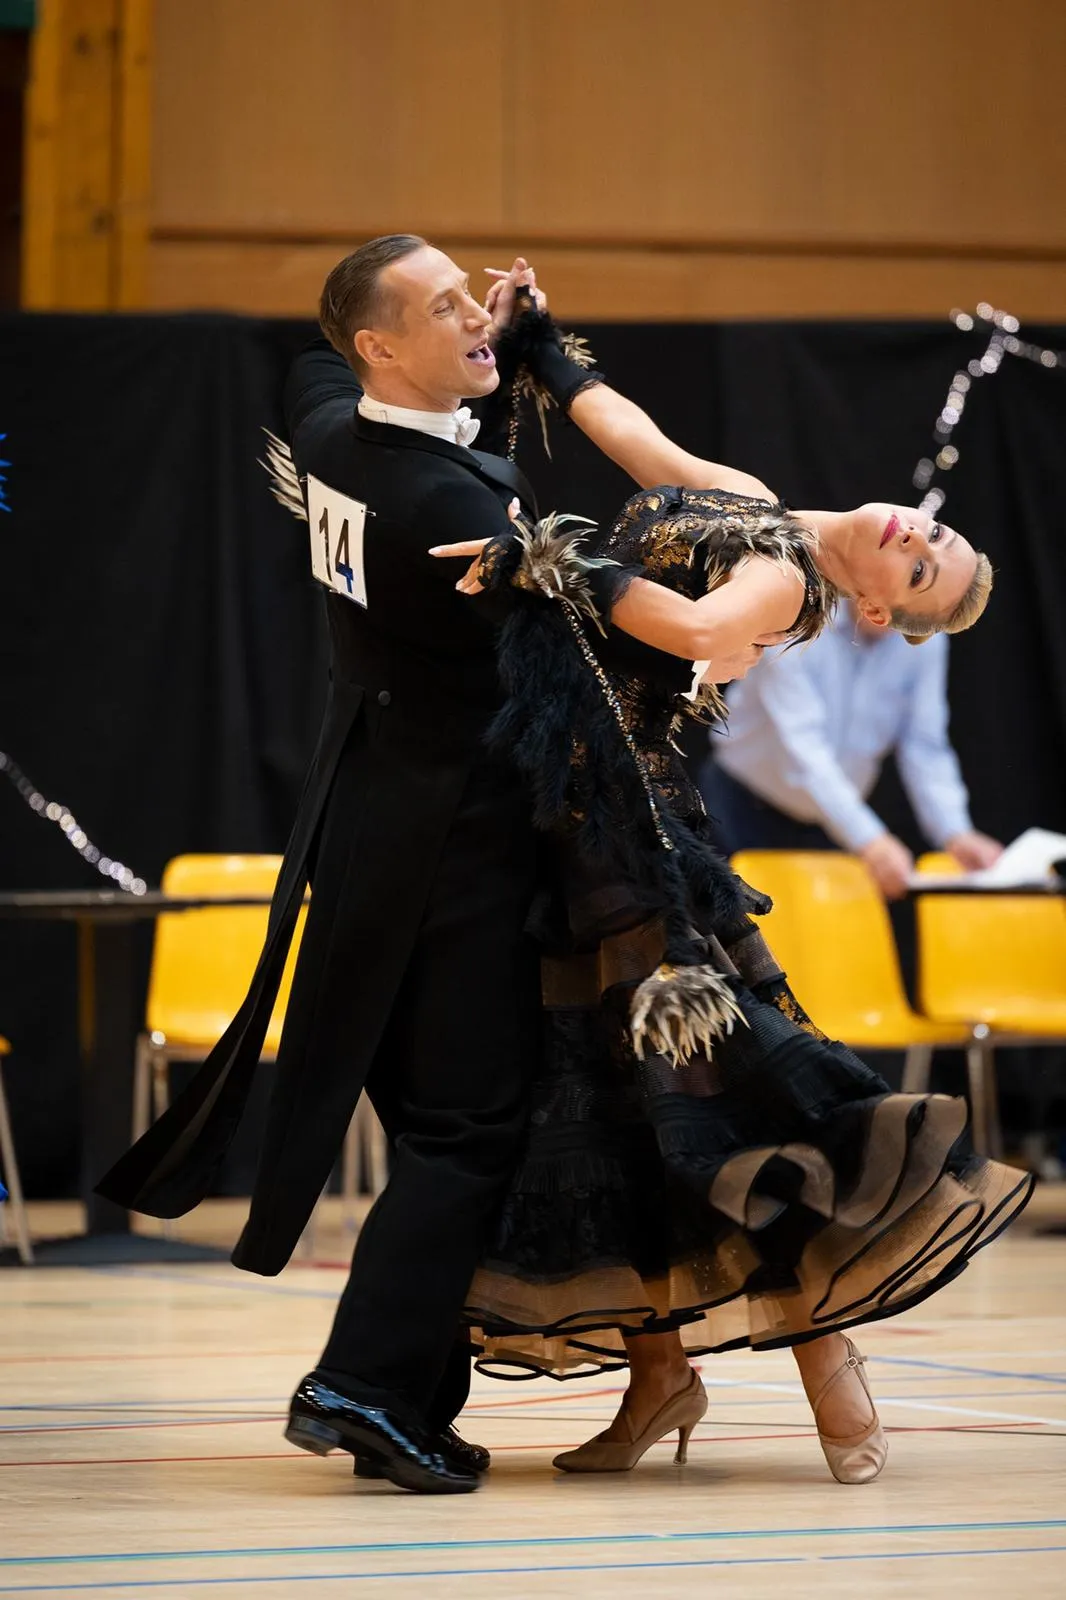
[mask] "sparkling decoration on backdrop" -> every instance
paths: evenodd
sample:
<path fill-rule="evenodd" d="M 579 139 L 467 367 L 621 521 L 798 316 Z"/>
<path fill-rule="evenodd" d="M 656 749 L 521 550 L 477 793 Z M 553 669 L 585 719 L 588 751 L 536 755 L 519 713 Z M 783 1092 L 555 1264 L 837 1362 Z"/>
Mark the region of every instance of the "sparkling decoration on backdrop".
<path fill-rule="evenodd" d="M 951 320 L 961 332 L 969 333 L 979 328 L 987 329 L 989 334 L 987 347 L 981 356 L 970 360 L 965 368 L 955 372 L 946 400 L 934 427 L 935 453 L 920 459 L 913 472 L 913 485 L 924 494 L 919 508 L 935 517 L 945 503 L 946 491 L 932 481 L 937 473 L 948 473 L 958 464 L 960 451 L 951 441 L 954 430 L 961 418 L 974 384 L 982 378 L 994 375 L 1001 367 L 1005 355 L 1014 355 L 1031 361 L 1047 369 L 1066 368 L 1066 353 L 1050 350 L 1019 338 L 1020 322 L 1015 316 L 981 302 L 973 313 L 956 310 L 951 312 Z"/>
<path fill-rule="evenodd" d="M 103 854 L 82 829 L 73 814 L 63 804 L 47 800 L 8 754 L 0 751 L 0 768 L 25 801 L 32 811 L 57 825 L 73 849 L 102 875 L 112 881 L 116 887 L 133 895 L 145 895 L 147 886 L 145 881 L 122 863 Z"/>

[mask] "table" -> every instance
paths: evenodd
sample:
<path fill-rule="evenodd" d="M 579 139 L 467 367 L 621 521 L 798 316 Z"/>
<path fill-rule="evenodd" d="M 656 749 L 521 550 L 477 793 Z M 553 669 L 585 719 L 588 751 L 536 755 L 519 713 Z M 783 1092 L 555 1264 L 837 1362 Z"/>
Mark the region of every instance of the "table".
<path fill-rule="evenodd" d="M 956 883 L 947 878 L 934 877 L 928 885 L 918 882 L 912 883 L 907 892 L 909 898 L 927 895 L 946 895 L 961 896 L 968 895 L 1049 898 L 1066 898 L 1066 878 L 1058 878 L 1049 882 L 1005 886 L 968 883 L 964 878 Z"/>
<path fill-rule="evenodd" d="M 135 1046 L 143 1020 L 143 999 L 138 981 L 136 926 L 160 915 L 208 907 L 269 906 L 269 895 L 176 896 L 153 890 L 136 897 L 120 890 L 99 890 L 0 892 L 0 918 L 73 922 L 77 929 L 77 952 L 82 1152 L 79 1191 L 85 1205 L 86 1232 L 79 1236 L 33 1242 L 36 1259 L 51 1265 L 105 1265 L 121 1263 L 221 1259 L 224 1251 L 175 1239 L 133 1234 L 129 1211 L 93 1193 L 93 1185 L 129 1147 Z M 17 1258 L 14 1251 L 2 1251 L 0 1265 Z"/>

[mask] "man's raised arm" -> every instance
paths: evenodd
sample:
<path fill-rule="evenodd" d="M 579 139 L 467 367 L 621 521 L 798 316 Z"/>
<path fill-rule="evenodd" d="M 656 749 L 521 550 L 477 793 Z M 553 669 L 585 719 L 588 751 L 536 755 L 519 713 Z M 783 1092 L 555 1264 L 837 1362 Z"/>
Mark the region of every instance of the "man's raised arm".
<path fill-rule="evenodd" d="M 292 440 L 295 433 L 308 416 L 322 406 L 331 402 L 342 402 L 353 408 L 364 392 L 348 362 L 323 337 L 315 340 L 296 357 L 286 379 L 283 396 L 283 407 L 288 438 Z"/>

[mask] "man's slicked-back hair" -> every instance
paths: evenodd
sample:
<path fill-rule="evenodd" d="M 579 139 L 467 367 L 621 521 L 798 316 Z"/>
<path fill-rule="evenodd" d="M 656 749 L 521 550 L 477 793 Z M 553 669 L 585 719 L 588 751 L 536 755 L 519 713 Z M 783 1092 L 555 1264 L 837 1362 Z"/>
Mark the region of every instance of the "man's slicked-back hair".
<path fill-rule="evenodd" d="M 347 256 L 332 269 L 325 282 L 320 299 L 319 320 L 324 335 L 361 377 L 365 367 L 354 347 L 355 335 L 363 328 L 386 328 L 398 325 L 400 314 L 399 302 L 381 286 L 381 277 L 387 267 L 426 246 L 427 240 L 413 234 L 391 234 L 372 239 Z"/>

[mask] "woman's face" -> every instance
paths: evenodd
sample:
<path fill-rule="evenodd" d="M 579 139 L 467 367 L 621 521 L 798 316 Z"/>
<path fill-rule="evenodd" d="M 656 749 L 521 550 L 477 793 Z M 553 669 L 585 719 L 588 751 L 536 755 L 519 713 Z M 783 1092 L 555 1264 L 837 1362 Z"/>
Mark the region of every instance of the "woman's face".
<path fill-rule="evenodd" d="M 872 623 L 888 626 L 894 611 L 901 609 L 914 616 L 936 619 L 949 616 L 966 593 L 977 569 L 977 553 L 964 537 L 920 509 L 875 502 L 865 504 L 852 514 L 845 563 L 858 610 Z"/>

